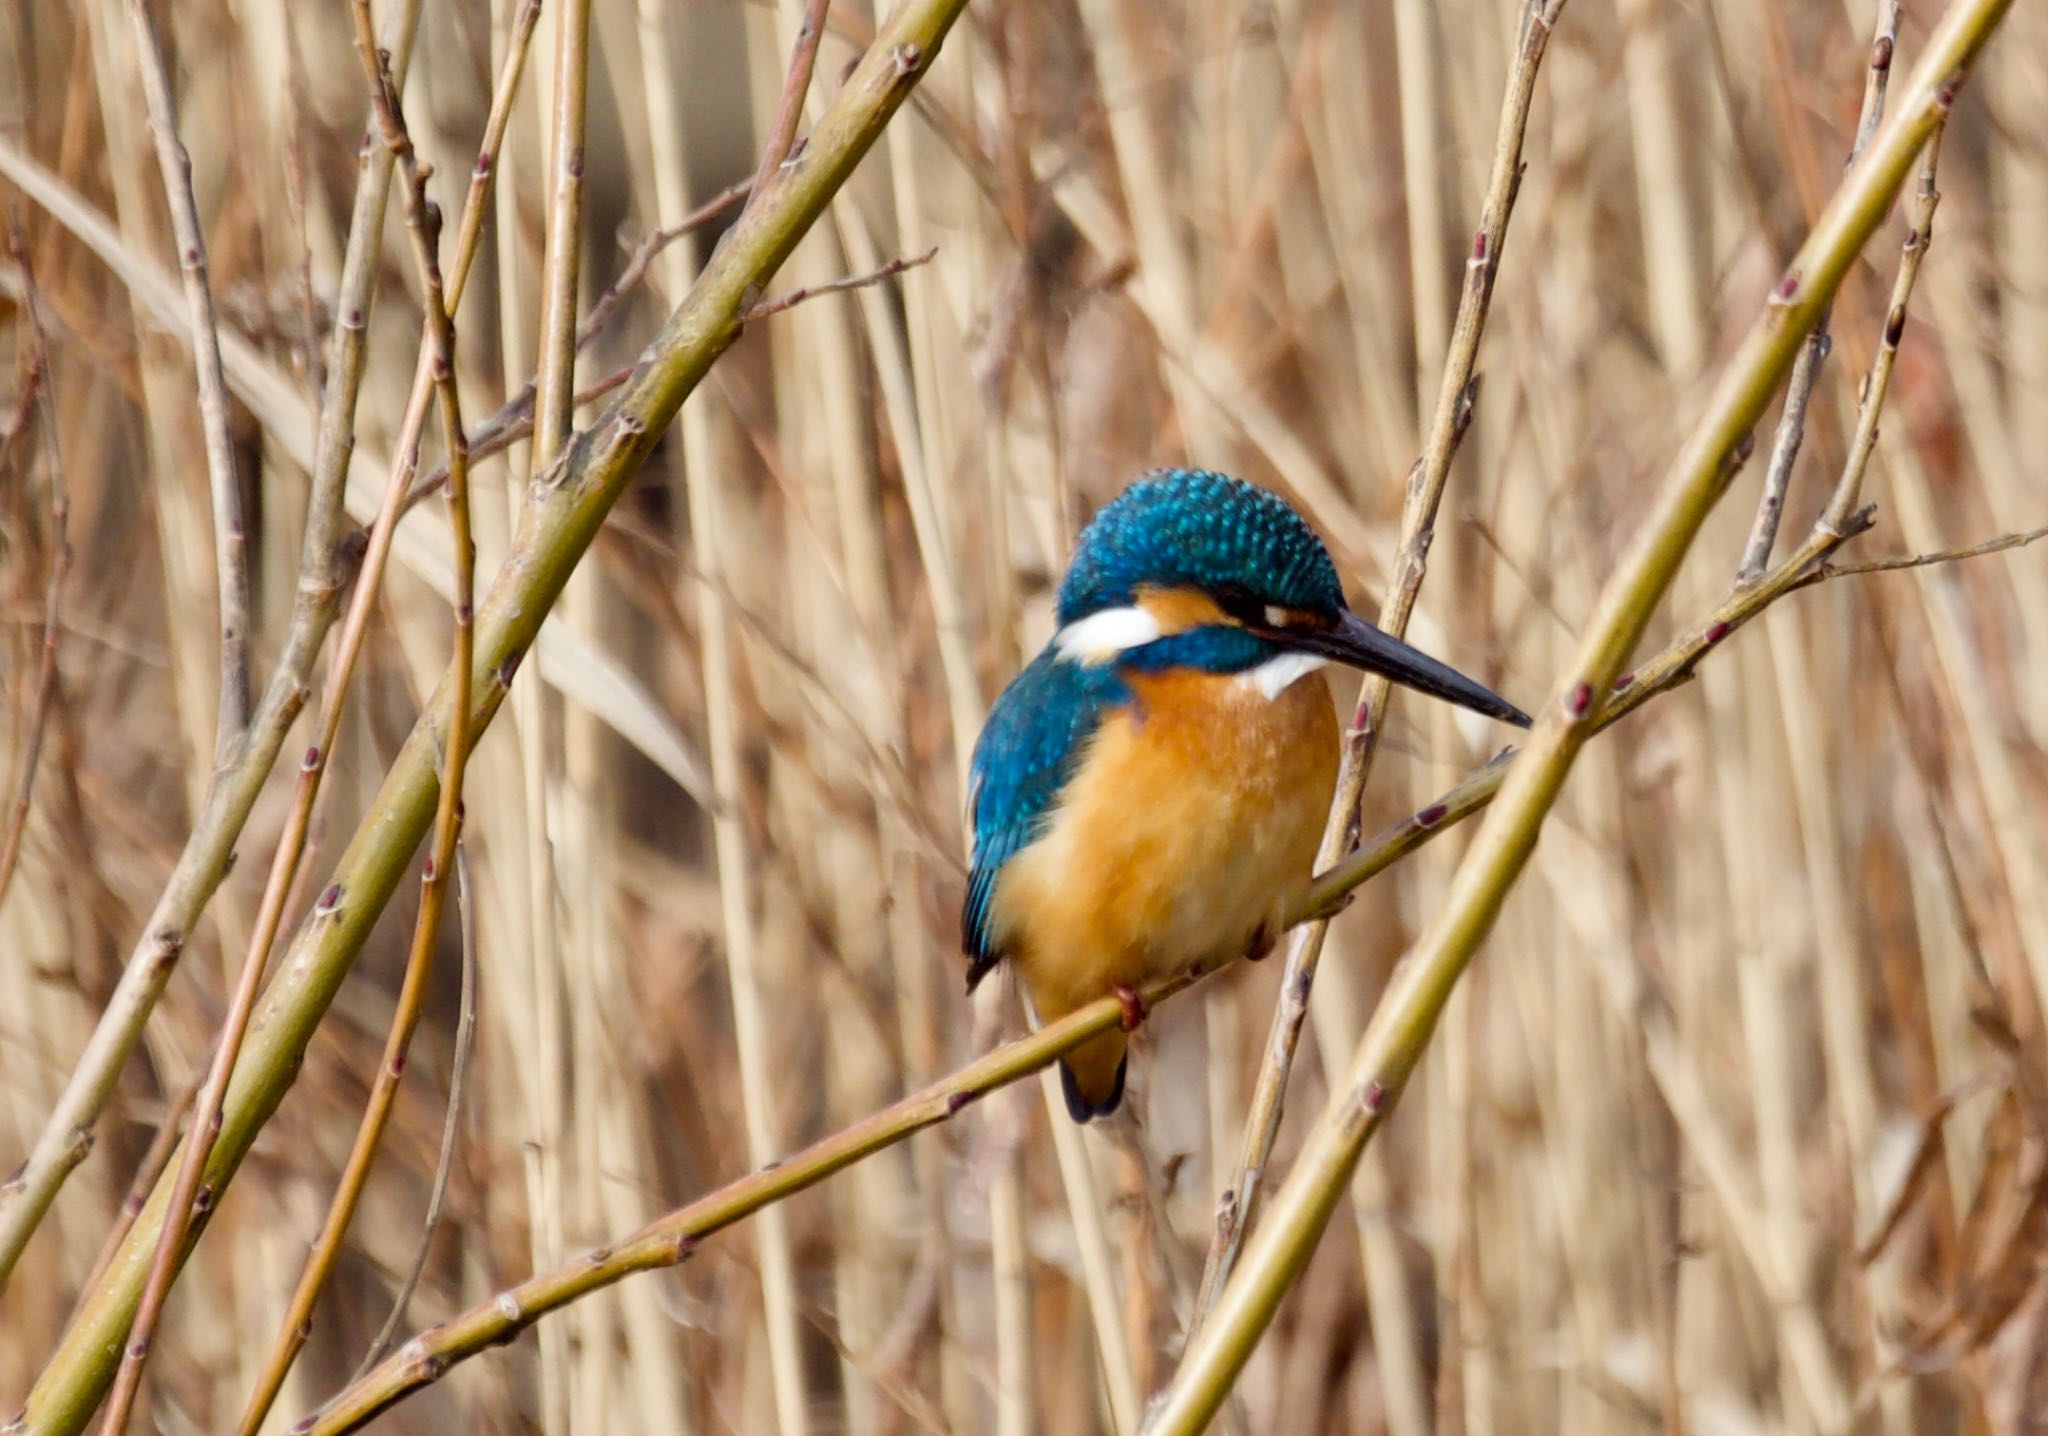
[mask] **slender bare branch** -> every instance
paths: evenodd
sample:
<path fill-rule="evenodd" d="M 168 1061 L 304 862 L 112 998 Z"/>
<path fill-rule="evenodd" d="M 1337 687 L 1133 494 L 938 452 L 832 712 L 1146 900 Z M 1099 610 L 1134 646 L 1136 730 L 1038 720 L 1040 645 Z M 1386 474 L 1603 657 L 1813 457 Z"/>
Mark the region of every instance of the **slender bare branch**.
<path fill-rule="evenodd" d="M 768 138 L 751 186 L 754 195 L 761 193 L 791 155 L 806 96 L 809 90 L 818 48 L 822 41 L 830 0 L 806 0 L 805 12 L 793 46 L 790 62 Z"/>
<path fill-rule="evenodd" d="M 1802 444 L 1809 400 L 1820 368 L 1831 350 L 1831 305 L 1821 311 L 1794 364 L 1765 475 L 1763 491 L 1738 570 L 1739 581 L 1754 582 L 1767 567 L 1780 523 L 1793 469 Z M 1880 123 L 1895 49 L 1901 8 L 1899 0 L 1879 0 L 1860 113 L 1846 165 L 1853 165 Z"/>
<path fill-rule="evenodd" d="M 461 946 L 458 1008 L 447 1105 L 426 1212 L 415 1255 L 394 1299 L 391 1311 L 350 1379 L 359 1379 L 384 1356 L 405 1318 L 413 1294 L 423 1274 L 444 1214 L 446 1193 L 453 1168 L 475 1042 L 478 973 L 476 905 L 466 845 L 458 839 L 456 850 L 457 903 Z"/>
<path fill-rule="evenodd" d="M 928 264 L 939 251 L 934 247 L 916 256 L 896 257 L 868 272 L 798 289 L 772 300 L 763 301 L 747 311 L 742 322 L 750 323 L 791 309 L 807 301 L 827 294 L 848 292 L 881 283 L 908 270 Z"/>
<path fill-rule="evenodd" d="M 17 223 L 10 228 L 10 251 L 20 274 L 24 319 L 24 362 L 17 392 L 20 409 L 15 421 L 24 435 L 32 422 L 42 429 L 50 494 L 50 565 L 46 582 L 41 641 L 28 717 L 20 733 L 20 771 L 0 839 L 0 903 L 4 901 L 15 870 L 30 810 L 51 698 L 55 688 L 62 592 L 71 561 L 67 532 L 69 507 L 51 387 L 46 337 L 38 313 L 38 299 L 29 258 Z"/>
<path fill-rule="evenodd" d="M 251 619 L 246 534 L 240 484 L 236 475 L 225 378 L 205 241 L 192 186 L 190 157 L 180 137 L 170 78 L 148 0 L 128 0 L 148 113 L 170 212 L 194 339 L 193 353 L 211 496 L 219 604 L 221 675 L 215 748 L 215 769 L 227 767 L 241 742 L 250 718 L 249 632 Z"/>

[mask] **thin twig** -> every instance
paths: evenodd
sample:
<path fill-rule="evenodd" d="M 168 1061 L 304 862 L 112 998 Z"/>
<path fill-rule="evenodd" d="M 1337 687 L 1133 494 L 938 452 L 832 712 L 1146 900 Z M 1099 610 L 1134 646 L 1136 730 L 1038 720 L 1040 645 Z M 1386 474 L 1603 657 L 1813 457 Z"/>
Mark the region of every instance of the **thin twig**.
<path fill-rule="evenodd" d="M 468 751 L 473 649 L 474 548 L 471 541 L 467 451 L 455 378 L 454 339 L 438 257 L 440 216 L 425 192 L 429 169 L 417 159 L 388 70 L 364 51 L 385 145 L 392 150 L 403 175 L 407 228 L 413 239 L 426 308 L 426 344 L 449 464 L 448 489 L 456 586 L 450 716 L 442 741 L 442 766 L 431 850 L 424 867 L 421 897 L 397 1005 L 370 1096 L 337 1188 L 242 1417 L 240 1431 L 255 1436 L 310 1332 L 313 1309 L 338 1257 L 386 1126 L 424 1001 L 461 822 L 461 796 Z M 481 211 L 483 191 L 472 187 L 470 210 Z"/>
<path fill-rule="evenodd" d="M 1516 58 L 1503 95 L 1495 149 L 1480 222 L 1473 239 L 1426 447 L 1410 475 L 1394 581 L 1383 601 L 1377 626 L 1396 637 L 1404 633 L 1424 579 L 1436 518 L 1454 457 L 1471 418 L 1477 388 L 1476 359 L 1522 170 L 1522 149 L 1541 61 L 1565 0 L 1524 0 Z M 1233 1175 L 1218 1198 L 1216 1220 L 1188 1333 L 1199 1331 L 1237 1257 L 1280 1124 L 1287 1089 L 1327 928 L 1321 918 L 1298 929 L 1290 942 L 1264 1054 Z M 1333 803 L 1316 859 L 1318 870 L 1337 862 L 1357 842 L 1360 802 L 1385 719 L 1392 686 L 1382 677 L 1367 675 L 1346 737 Z"/>
<path fill-rule="evenodd" d="M 768 139 L 752 182 L 752 193 L 757 195 L 764 191 L 781 167 L 791 156 L 806 96 L 809 89 L 818 49 L 823 37 L 830 0 L 806 0 L 805 12 L 794 42 L 789 66 Z"/>
<path fill-rule="evenodd" d="M 202 1074 L 182 1084 L 167 1104 L 149 1146 L 131 1179 L 120 1208 L 102 1243 L 101 1250 L 79 1290 L 88 1292 L 95 1289 L 170 1160 L 197 1097 Z"/>
<path fill-rule="evenodd" d="M 1946 125 L 1938 123 L 1922 151 L 1913 195 L 1907 210 L 1908 228 L 1889 301 L 1880 343 L 1860 393 L 1855 430 L 1841 474 L 1818 523 L 1823 529 L 1839 528 L 1856 508 L 1879 433 L 1879 420 L 1888 394 L 1907 318 L 1908 306 L 1933 237 L 1933 226 L 1941 195 L 1937 186 L 1938 164 Z"/>
<path fill-rule="evenodd" d="M 2048 526 L 2023 532 L 2006 534 L 1976 544 L 1908 555 L 1902 555 L 1842 565 L 1822 564 L 1801 580 L 1801 587 L 1841 577 L 1902 571 L 1961 561 L 2026 547 L 2048 537 Z"/>
<path fill-rule="evenodd" d="M 458 1008 L 447 1105 L 428 1204 L 415 1256 L 393 1301 L 392 1309 L 350 1379 L 359 1379 L 384 1356 L 404 1320 L 411 1299 L 422 1276 L 443 1216 L 468 1083 L 477 1022 L 477 919 L 467 848 L 459 839 L 456 846 L 457 901 L 461 948 Z"/>
<path fill-rule="evenodd" d="M 742 323 L 750 323 L 791 309 L 807 301 L 827 294 L 847 292 L 878 284 L 906 271 L 929 263 L 938 253 L 937 247 L 933 247 L 918 255 L 894 258 L 868 272 L 798 289 L 772 300 L 766 300 L 749 309 L 742 318 Z"/>
<path fill-rule="evenodd" d="M 217 770 L 229 765 L 251 719 L 249 658 L 250 592 L 241 488 L 236 473 L 215 306 L 210 283 L 206 245 L 192 186 L 190 157 L 180 137 L 170 79 L 148 0 L 128 0 L 148 113 L 176 241 L 194 341 L 193 352 L 212 504 L 219 605 L 221 672 L 214 764 Z"/>
<path fill-rule="evenodd" d="M 1752 582 L 1761 576 L 1768 564 L 1782 518 L 1791 476 L 1802 443 L 1809 401 L 1820 368 L 1831 350 L 1831 305 L 1821 309 L 1793 367 L 1765 475 L 1763 491 L 1738 570 L 1738 581 Z M 1846 165 L 1853 165 L 1868 143 L 1882 117 L 1899 24 L 1900 0 L 1879 0 L 1859 117 Z"/>
<path fill-rule="evenodd" d="M 10 228 L 10 248 L 21 277 L 25 359 L 17 396 L 21 409 L 16 420 L 25 434 L 33 410 L 37 410 L 46 448 L 50 495 L 50 567 L 46 583 L 42 632 L 33 694 L 20 742 L 20 771 L 0 844 L 0 903 L 4 901 L 16 867 L 28 819 L 51 699 L 56 685 L 62 590 L 72 560 L 67 535 L 69 500 L 64 478 L 56 411 L 52 400 L 47 342 L 38 312 L 38 300 L 30 263 L 17 220 Z"/>

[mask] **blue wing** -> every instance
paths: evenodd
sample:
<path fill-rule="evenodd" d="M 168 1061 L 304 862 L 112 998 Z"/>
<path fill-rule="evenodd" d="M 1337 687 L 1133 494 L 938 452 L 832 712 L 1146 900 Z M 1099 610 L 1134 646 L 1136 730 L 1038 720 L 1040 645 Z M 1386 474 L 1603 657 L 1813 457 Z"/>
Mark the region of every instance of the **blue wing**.
<path fill-rule="evenodd" d="M 995 703 L 974 751 L 970 774 L 969 819 L 973 836 L 967 892 L 962 914 L 962 946 L 970 961 L 967 981 L 970 989 L 1005 955 L 990 923 L 994 891 L 1004 865 L 1042 833 L 1089 740 L 1107 713 L 1132 701 L 1131 692 L 1112 666 L 1091 667 L 1063 659 L 1049 647 L 1012 681 Z"/>

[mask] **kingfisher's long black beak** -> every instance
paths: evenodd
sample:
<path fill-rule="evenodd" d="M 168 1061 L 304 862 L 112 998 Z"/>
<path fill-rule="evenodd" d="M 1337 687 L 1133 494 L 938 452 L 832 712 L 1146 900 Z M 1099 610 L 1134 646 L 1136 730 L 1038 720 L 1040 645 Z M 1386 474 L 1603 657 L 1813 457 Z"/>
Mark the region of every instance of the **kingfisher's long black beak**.
<path fill-rule="evenodd" d="M 1345 609 L 1334 627 L 1311 632 L 1295 631 L 1286 634 L 1288 643 L 1300 649 L 1364 671 L 1380 674 L 1404 686 L 1526 729 L 1532 725 L 1529 716 L 1479 683 L 1374 626 Z"/>

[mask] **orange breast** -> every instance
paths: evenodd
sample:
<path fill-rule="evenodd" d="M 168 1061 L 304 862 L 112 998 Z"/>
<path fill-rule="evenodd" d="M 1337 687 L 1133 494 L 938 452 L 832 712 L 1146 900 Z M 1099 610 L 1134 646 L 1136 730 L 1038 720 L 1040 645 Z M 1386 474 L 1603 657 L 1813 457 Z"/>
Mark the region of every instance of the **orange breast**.
<path fill-rule="evenodd" d="M 1244 679 L 1184 670 L 1131 678 L 1139 703 L 1109 720 L 1093 741 L 1046 833 L 1009 863 L 995 896 L 995 917 L 1042 1017 L 1051 1020 L 1123 983 L 1133 985 L 1200 960 L 1243 952 L 1307 881 L 1330 801 L 1338 758 L 1338 729 L 1327 683 L 1313 672 L 1270 700 Z"/>

